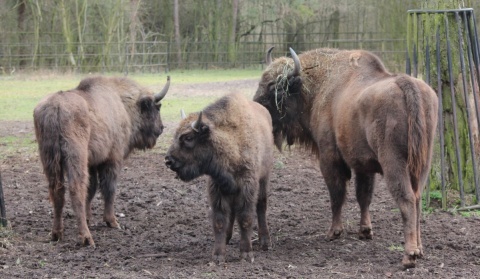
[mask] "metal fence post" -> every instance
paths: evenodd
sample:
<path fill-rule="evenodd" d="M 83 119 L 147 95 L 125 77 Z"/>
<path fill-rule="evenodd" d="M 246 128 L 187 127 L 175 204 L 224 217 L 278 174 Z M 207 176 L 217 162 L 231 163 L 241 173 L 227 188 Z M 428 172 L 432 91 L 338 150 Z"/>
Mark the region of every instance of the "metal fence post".
<path fill-rule="evenodd" d="M 5 206 L 5 202 L 4 198 L 2 182 L 1 171 L 0 172 L 0 217 L 1 221 L 0 223 L 3 227 L 7 227 L 6 211 Z"/>

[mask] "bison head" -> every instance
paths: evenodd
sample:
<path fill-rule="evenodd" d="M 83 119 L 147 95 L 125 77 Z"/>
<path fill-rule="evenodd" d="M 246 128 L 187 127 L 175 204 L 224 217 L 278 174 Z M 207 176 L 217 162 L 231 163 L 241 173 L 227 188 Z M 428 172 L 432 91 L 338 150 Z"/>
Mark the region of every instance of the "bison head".
<path fill-rule="evenodd" d="M 301 67 L 299 58 L 294 51 L 290 48 L 292 59 L 284 57 L 276 60 L 272 63 L 271 54 L 272 47 L 267 52 L 266 61 L 269 66 L 263 74 L 256 93 L 253 100 L 264 106 L 270 113 L 272 117 L 273 130 L 275 143 L 278 149 L 281 149 L 282 142 L 286 140 L 288 145 L 292 145 L 299 137 L 299 133 L 303 130 L 300 121 L 301 113 L 303 112 L 304 102 L 301 92 L 302 88 L 302 80 L 300 76 Z M 292 61 L 293 59 L 293 71 L 291 68 Z"/>
<path fill-rule="evenodd" d="M 213 158 L 212 146 L 209 140 L 210 134 L 210 127 L 202 118 L 202 111 L 198 114 L 192 114 L 182 120 L 175 134 L 173 143 L 169 149 L 165 158 L 165 163 L 167 167 L 176 172 L 179 178 L 184 181 L 189 181 L 207 173 Z M 181 117 L 184 117 L 183 112 Z"/>
<path fill-rule="evenodd" d="M 165 96 L 169 88 L 170 82 L 170 76 L 167 77 L 167 82 L 164 87 L 159 93 L 153 95 L 148 95 L 140 98 L 137 102 L 138 107 L 140 114 L 140 123 L 138 123 L 138 130 L 139 132 L 135 140 L 135 147 L 141 149 L 149 148 L 153 148 L 156 143 L 157 138 L 162 134 L 164 127 L 160 115 L 161 101 Z"/>

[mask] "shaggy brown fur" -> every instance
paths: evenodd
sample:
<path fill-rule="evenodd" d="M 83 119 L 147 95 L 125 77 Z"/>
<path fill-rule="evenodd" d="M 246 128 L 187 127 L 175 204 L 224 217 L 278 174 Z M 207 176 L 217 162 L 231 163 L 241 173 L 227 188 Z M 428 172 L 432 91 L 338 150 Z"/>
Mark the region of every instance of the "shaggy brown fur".
<path fill-rule="evenodd" d="M 108 226 L 119 228 L 114 212 L 114 204 L 116 181 L 122 162 L 134 148 L 142 149 L 154 147 L 157 137 L 164 131 L 159 112 L 161 100 L 168 90 L 169 80 L 163 91 L 155 95 L 128 78 L 110 78 L 97 76 L 84 79 L 76 89 L 54 93 L 41 100 L 34 110 L 34 123 L 41 161 L 49 184 L 49 195 L 54 207 L 54 216 L 52 232 L 52 241 L 62 240 L 64 231 L 62 215 L 67 183 L 76 217 L 81 244 L 94 246 L 94 242 L 86 222 L 91 220 L 91 201 L 99 187 L 105 202 L 104 219 Z"/>
<path fill-rule="evenodd" d="M 369 211 L 374 185 L 375 172 L 383 175 L 387 184 L 400 209 L 403 220 L 405 241 L 405 255 L 403 261 L 405 267 L 415 267 L 415 260 L 423 254 L 420 233 L 421 192 L 426 180 L 431 161 L 433 141 L 437 120 L 438 101 L 435 92 L 422 81 L 403 74 L 395 75 L 386 70 L 379 58 L 367 51 L 357 50 L 315 49 L 299 55 L 300 74 L 288 76 L 284 74 L 293 68 L 293 59 L 282 57 L 275 60 L 264 72 L 254 99 L 268 109 L 272 116 L 275 141 L 279 149 L 285 139 L 289 146 L 296 143 L 309 148 L 318 156 L 322 172 L 330 193 L 333 218 L 327 238 L 331 240 L 339 237 L 343 231 L 341 211 L 346 197 L 346 183 L 351 177 L 351 169 L 356 173 L 356 195 L 361 211 L 360 229 L 359 236 L 363 239 L 371 239 L 373 235 Z M 296 56 L 292 50 L 292 57 Z"/>
<path fill-rule="evenodd" d="M 224 97 L 207 107 L 200 113 L 191 114 L 180 123 L 174 137 L 174 141 L 169 150 L 165 160 L 166 165 L 177 173 L 178 177 L 184 181 L 188 181 L 204 174 L 211 176 L 208 190 L 212 211 L 211 215 L 215 239 L 215 244 L 213 253 L 214 261 L 220 263 L 225 261 L 226 245 L 231 238 L 235 218 L 237 219 L 241 236 L 240 244 L 241 258 L 253 262 L 253 257 L 251 240 L 253 224 L 253 218 L 256 210 L 258 221 L 258 232 L 260 244 L 265 251 L 271 243 L 266 220 L 267 194 L 267 187 L 273 162 L 273 142 L 271 118 L 267 110 L 255 102 L 248 100 L 241 94 L 235 93 Z"/>

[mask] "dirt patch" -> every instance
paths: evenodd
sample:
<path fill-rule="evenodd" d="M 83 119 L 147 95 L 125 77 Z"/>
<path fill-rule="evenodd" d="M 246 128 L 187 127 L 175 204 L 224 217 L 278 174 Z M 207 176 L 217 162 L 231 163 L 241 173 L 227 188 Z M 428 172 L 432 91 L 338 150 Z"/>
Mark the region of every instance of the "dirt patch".
<path fill-rule="evenodd" d="M 340 239 L 331 242 L 324 240 L 331 219 L 329 196 L 315 159 L 301 152 L 277 153 L 270 187 L 268 217 L 273 247 L 268 251 L 262 251 L 254 238 L 255 260 L 252 264 L 240 261 L 238 228 L 235 228 L 231 243 L 227 248 L 227 263 L 221 266 L 212 264 L 213 233 L 209 219 L 205 177 L 186 183 L 175 179 L 174 174 L 164 166 L 163 159 L 176 123 L 169 123 L 169 128 L 161 138 L 155 149 L 147 152 L 136 152 L 127 160 L 122 172 L 117 190 L 116 212 L 123 230 L 109 229 L 102 221 L 102 202 L 98 195 L 94 203 L 94 223 L 91 229 L 96 245 L 95 249 L 76 245 L 77 231 L 73 212 L 68 201 L 65 211 L 65 240 L 51 244 L 49 235 L 52 223 L 52 208 L 47 197 L 47 187 L 36 152 L 23 149 L 0 161 L 8 218 L 12 229 L 0 231 L 0 278 L 264 278 L 471 278 L 477 278 L 480 273 L 480 217 L 465 217 L 447 212 L 436 212 L 423 216 L 422 228 L 425 257 L 419 260 L 417 269 L 401 270 L 403 239 L 401 216 L 383 181 L 379 176 L 371 209 L 375 238 L 370 241 L 359 241 L 356 235 L 359 219 L 359 211 L 351 185 L 344 211 L 345 234 Z M 9 122 L 0 124 L 0 134 L 32 135 L 32 123 Z M 231 89 L 238 89 L 238 84 Z"/>

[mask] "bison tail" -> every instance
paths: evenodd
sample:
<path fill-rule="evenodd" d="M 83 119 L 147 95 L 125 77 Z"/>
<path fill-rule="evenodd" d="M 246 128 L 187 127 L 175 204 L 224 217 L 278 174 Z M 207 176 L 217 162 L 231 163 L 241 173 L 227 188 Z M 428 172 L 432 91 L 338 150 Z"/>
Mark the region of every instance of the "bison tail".
<path fill-rule="evenodd" d="M 407 162 L 411 175 L 418 181 L 421 174 L 427 166 L 429 153 L 429 138 L 430 134 L 427 130 L 427 123 L 422 96 L 421 97 L 421 92 L 416 83 L 410 78 L 406 76 L 401 76 L 396 81 L 397 84 L 404 93 L 406 104 L 408 123 L 408 158 Z"/>
<path fill-rule="evenodd" d="M 64 187 L 63 159 L 62 150 L 62 132 L 60 126 L 59 114 L 58 110 L 47 110 L 39 111 L 35 110 L 34 117 L 35 133 L 39 148 L 39 154 L 43 167 L 44 173 L 47 178 L 49 185 L 49 192 L 50 200 L 53 200 L 53 193 Z"/>

